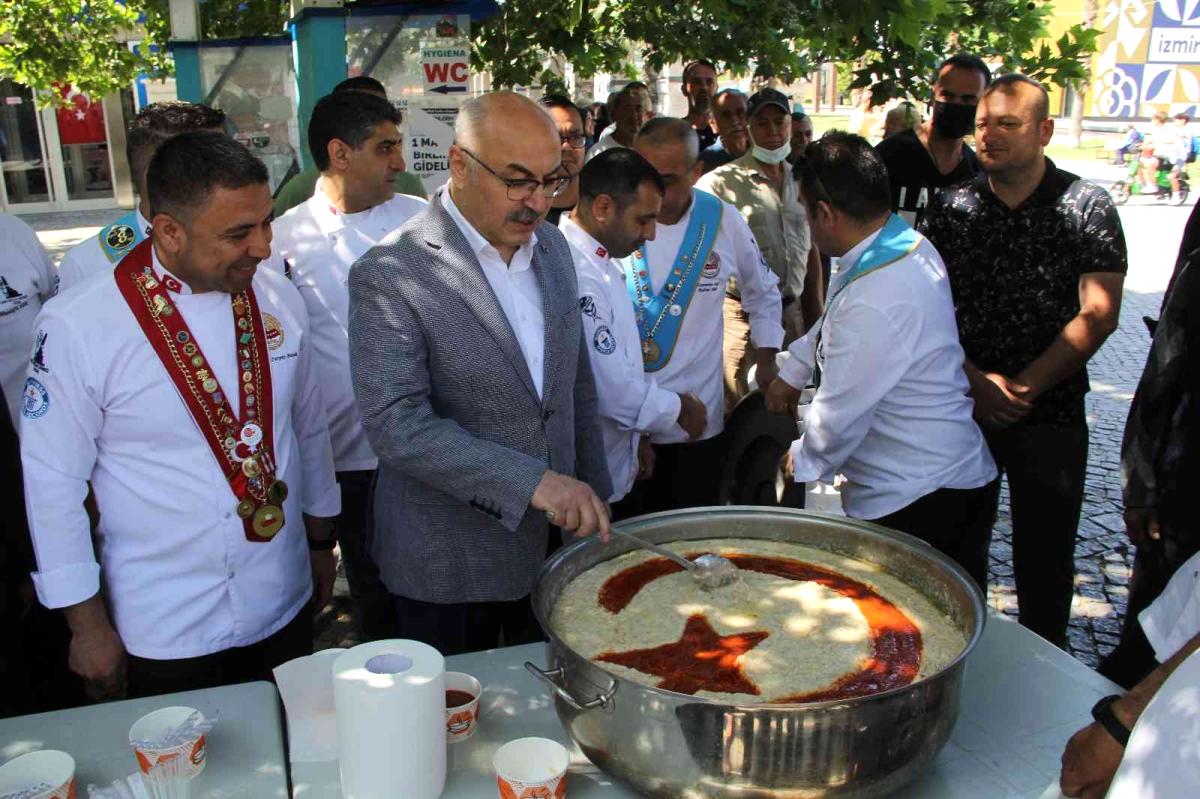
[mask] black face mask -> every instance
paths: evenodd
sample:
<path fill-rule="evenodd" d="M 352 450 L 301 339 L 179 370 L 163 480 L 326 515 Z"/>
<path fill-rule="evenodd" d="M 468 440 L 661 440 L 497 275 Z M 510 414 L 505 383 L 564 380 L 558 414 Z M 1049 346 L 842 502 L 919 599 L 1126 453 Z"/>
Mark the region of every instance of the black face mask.
<path fill-rule="evenodd" d="M 957 103 L 948 103 L 941 101 L 935 101 L 933 107 L 932 126 L 941 139 L 959 139 L 971 132 L 976 112 L 976 106 Z"/>

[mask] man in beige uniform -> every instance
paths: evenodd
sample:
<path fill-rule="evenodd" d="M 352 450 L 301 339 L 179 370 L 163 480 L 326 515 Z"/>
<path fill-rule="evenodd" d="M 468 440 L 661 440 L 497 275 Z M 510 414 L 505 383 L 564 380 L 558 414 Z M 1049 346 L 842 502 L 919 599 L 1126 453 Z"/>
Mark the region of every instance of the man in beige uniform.
<path fill-rule="evenodd" d="M 752 148 L 745 155 L 705 175 L 697 185 L 738 208 L 743 213 L 768 266 L 779 278 L 786 344 L 799 337 L 820 316 L 823 306 L 820 255 L 811 240 L 808 217 L 786 157 L 790 154 L 790 104 L 784 94 L 769 88 L 755 93 L 749 100 L 749 125 Z M 749 391 L 747 376 L 754 359 L 749 347 L 750 327 L 735 277 L 727 285 L 724 309 L 724 355 L 725 409 L 726 415 Z"/>

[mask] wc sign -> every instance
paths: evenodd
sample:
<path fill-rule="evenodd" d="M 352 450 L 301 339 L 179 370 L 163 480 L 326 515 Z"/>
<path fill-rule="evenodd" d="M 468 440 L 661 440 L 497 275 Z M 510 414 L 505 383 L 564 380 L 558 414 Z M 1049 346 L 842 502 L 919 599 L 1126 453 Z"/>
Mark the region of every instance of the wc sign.
<path fill-rule="evenodd" d="M 425 91 L 439 94 L 466 93 L 470 76 L 469 63 L 469 49 L 464 46 L 434 46 L 421 49 L 421 64 L 423 72 Z"/>

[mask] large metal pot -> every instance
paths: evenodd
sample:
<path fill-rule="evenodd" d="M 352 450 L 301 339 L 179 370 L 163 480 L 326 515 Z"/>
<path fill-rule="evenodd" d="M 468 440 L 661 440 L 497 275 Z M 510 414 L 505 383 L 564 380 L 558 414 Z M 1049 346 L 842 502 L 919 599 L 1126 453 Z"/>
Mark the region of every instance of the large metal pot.
<path fill-rule="evenodd" d="M 941 671 L 909 686 L 855 699 L 795 705 L 735 705 L 654 688 L 617 677 L 573 651 L 550 628 L 551 611 L 568 582 L 589 569 L 635 547 L 616 536 L 606 545 L 594 540 L 580 541 L 554 554 L 544 566 L 532 596 L 536 616 L 549 637 L 547 670 L 525 665 L 552 688 L 560 721 L 582 750 L 603 771 L 647 795 L 674 799 L 700 797 L 878 797 L 896 790 L 928 766 L 948 739 L 958 714 L 959 692 L 966 658 L 982 634 L 985 615 L 983 595 L 964 570 L 927 545 L 907 535 L 846 518 L 799 510 L 734 506 L 659 513 L 627 521 L 622 528 L 653 542 L 722 538 L 754 538 L 806 544 L 876 563 L 918 589 L 957 625 L 967 643 L 965 651 Z"/>

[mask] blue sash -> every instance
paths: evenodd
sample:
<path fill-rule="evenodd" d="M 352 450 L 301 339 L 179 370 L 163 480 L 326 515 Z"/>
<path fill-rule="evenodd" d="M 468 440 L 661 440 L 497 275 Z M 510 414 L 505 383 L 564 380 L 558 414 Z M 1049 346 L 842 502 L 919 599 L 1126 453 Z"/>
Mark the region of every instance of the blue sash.
<path fill-rule="evenodd" d="M 719 230 L 722 214 L 722 202 L 714 196 L 699 190 L 693 190 L 693 204 L 690 220 L 671 270 L 661 290 L 655 295 L 652 289 L 649 266 L 641 249 L 619 261 L 626 275 L 626 284 L 634 309 L 638 325 L 645 372 L 660 370 L 669 362 L 678 338 L 686 311 L 692 299 Z"/>
<path fill-rule="evenodd" d="M 118 263 L 136 246 L 146 238 L 146 231 L 139 226 L 137 209 L 135 208 L 99 232 L 98 239 L 102 250 L 106 257 L 114 264 Z"/>
<path fill-rule="evenodd" d="M 901 216 L 893 213 L 876 238 L 850 268 L 839 272 L 831 281 L 823 315 L 817 324 L 816 351 L 820 359 L 821 342 L 824 320 L 837 296 L 854 281 L 897 262 L 913 253 L 924 237 L 913 229 Z"/>

